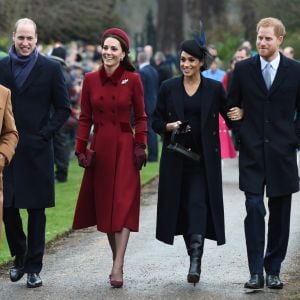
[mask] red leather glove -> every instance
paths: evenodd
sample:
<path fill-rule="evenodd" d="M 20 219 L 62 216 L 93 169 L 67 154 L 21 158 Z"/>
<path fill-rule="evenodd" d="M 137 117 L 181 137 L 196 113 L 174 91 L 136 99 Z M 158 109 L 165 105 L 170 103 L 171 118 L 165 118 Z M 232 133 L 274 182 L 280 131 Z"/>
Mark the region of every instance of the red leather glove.
<path fill-rule="evenodd" d="M 78 161 L 79 166 L 85 168 L 87 167 L 87 161 L 86 157 L 84 153 L 76 153 Z"/>
<path fill-rule="evenodd" d="M 136 165 L 138 170 L 141 170 L 142 168 L 142 166 L 146 166 L 147 158 L 145 148 L 147 147 L 143 144 L 136 144 L 134 149 L 135 159 Z"/>

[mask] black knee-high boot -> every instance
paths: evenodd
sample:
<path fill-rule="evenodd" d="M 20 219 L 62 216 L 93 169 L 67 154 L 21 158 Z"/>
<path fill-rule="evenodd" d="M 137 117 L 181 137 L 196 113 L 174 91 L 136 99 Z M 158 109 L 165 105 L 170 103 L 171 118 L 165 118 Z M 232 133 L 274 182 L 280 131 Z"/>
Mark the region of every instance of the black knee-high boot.
<path fill-rule="evenodd" d="M 202 235 L 196 234 L 192 234 L 190 237 L 189 256 L 190 254 L 190 265 L 189 272 L 187 277 L 187 281 L 190 283 L 194 283 L 194 285 L 199 282 L 201 270 L 201 262 L 203 253 L 204 239 Z"/>

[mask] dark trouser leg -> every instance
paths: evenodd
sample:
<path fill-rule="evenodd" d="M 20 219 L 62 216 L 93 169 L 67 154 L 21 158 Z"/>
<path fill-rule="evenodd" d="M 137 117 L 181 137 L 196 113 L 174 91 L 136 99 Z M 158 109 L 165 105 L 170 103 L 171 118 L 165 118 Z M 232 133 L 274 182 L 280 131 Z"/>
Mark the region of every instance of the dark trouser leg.
<path fill-rule="evenodd" d="M 263 194 L 256 194 L 245 192 L 246 200 L 246 207 L 247 215 L 244 222 L 245 228 L 245 233 L 247 250 L 249 270 L 251 274 L 263 274 L 263 259 L 264 255 L 265 235 L 265 223 L 264 219 L 266 212 L 263 200 Z"/>
<path fill-rule="evenodd" d="M 267 274 L 275 275 L 279 275 L 282 261 L 283 261 L 286 255 L 288 244 L 290 225 L 291 198 L 291 195 L 286 196 L 270 198 L 268 203 L 269 209 L 269 217 L 268 230 L 267 247 L 265 255 L 264 264 L 265 270 Z"/>
<path fill-rule="evenodd" d="M 157 161 L 158 157 L 158 141 L 156 133 L 154 131 L 151 126 L 151 122 L 149 121 L 148 120 L 147 127 L 147 135 L 148 153 L 148 161 Z"/>
<path fill-rule="evenodd" d="M 24 272 L 29 273 L 39 273 L 41 270 L 45 244 L 45 232 L 46 220 L 45 209 L 27 209 L 28 213 L 28 248 L 27 255 L 24 267 Z"/>
<path fill-rule="evenodd" d="M 56 168 L 56 179 L 59 181 L 63 182 L 67 180 L 68 171 L 70 154 L 70 147 L 68 143 L 68 136 L 66 132 L 65 131 L 65 125 L 55 134 L 53 143 L 54 147 L 54 160 Z"/>
<path fill-rule="evenodd" d="M 11 255 L 12 256 L 17 256 L 15 255 L 22 256 L 26 254 L 27 248 L 26 241 L 26 237 L 23 231 L 22 221 L 20 215 L 19 209 L 17 208 L 4 208 L 3 219 L 5 226 L 5 230 L 8 243 Z"/>

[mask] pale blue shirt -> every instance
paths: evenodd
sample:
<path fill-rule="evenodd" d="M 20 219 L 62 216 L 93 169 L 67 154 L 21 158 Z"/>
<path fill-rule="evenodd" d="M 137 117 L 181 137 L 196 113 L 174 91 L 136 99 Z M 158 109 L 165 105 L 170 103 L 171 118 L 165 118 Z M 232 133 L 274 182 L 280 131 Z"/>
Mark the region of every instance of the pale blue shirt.
<path fill-rule="evenodd" d="M 277 72 L 278 66 L 279 68 L 280 59 L 280 55 L 279 52 L 275 59 L 270 62 L 267 61 L 260 56 L 261 67 L 262 73 L 266 66 L 266 64 L 270 63 L 271 83 L 273 83 L 275 77 Z"/>

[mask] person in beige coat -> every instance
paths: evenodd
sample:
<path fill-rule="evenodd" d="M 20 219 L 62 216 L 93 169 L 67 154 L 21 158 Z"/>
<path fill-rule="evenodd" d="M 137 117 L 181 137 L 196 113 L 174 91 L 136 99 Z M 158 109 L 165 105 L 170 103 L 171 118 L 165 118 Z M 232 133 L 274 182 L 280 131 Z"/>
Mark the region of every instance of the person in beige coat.
<path fill-rule="evenodd" d="M 3 203 L 3 188 L 2 175 L 4 167 L 10 162 L 14 154 L 15 150 L 18 140 L 18 134 L 16 128 L 15 122 L 12 111 L 11 94 L 10 90 L 1 85 L 0 86 L 0 244 L 1 242 L 2 227 Z"/>

